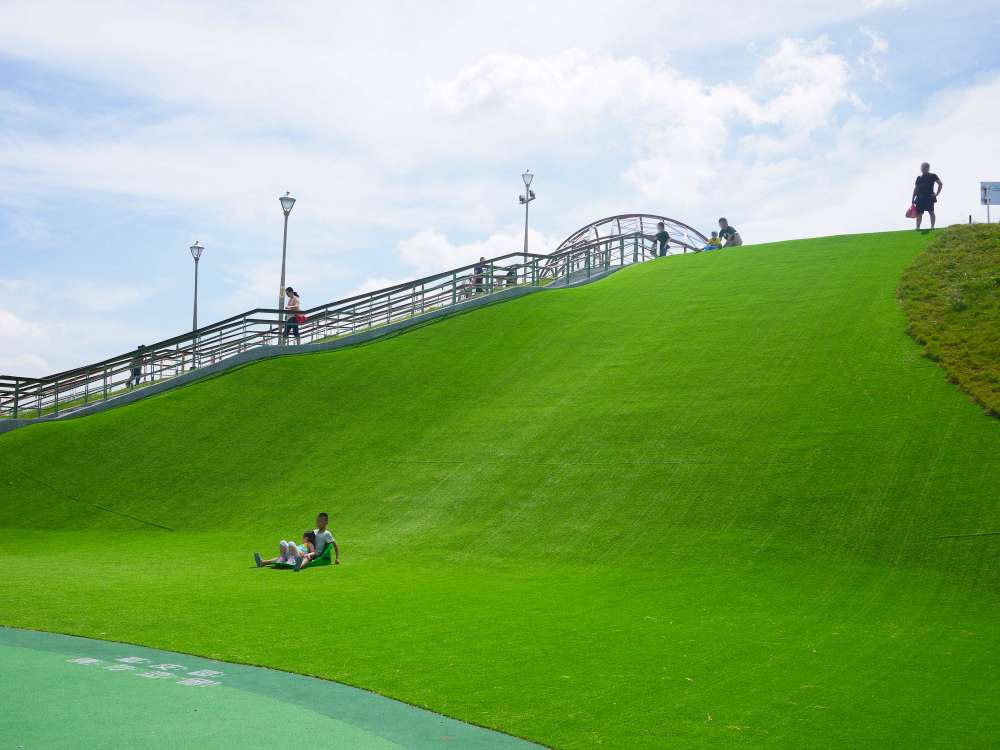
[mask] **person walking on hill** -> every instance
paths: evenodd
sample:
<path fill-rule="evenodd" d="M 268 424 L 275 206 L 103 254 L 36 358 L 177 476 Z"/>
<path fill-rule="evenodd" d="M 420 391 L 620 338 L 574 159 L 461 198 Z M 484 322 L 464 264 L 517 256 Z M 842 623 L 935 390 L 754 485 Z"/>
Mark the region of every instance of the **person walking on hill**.
<path fill-rule="evenodd" d="M 719 238 L 725 242 L 725 247 L 741 246 L 743 242 L 739 233 L 735 228 L 731 226 L 726 218 L 722 217 L 718 221 L 720 227 Z"/>
<path fill-rule="evenodd" d="M 930 171 L 930 164 L 924 161 L 921 165 L 921 173 L 916 179 L 912 199 L 916 212 L 916 229 L 920 230 L 924 212 L 929 213 L 932 230 L 936 223 L 935 204 L 940 193 L 943 188 L 943 184 L 938 176 Z"/>
<path fill-rule="evenodd" d="M 126 388 L 130 389 L 140 384 L 142 377 L 143 356 L 145 345 L 139 345 L 130 362 L 130 375 L 126 384 Z"/>
<path fill-rule="evenodd" d="M 660 221 L 657 225 L 657 231 L 654 237 L 657 257 L 663 257 L 667 255 L 668 244 L 670 239 L 669 234 L 666 230 L 664 222 Z"/>
<path fill-rule="evenodd" d="M 285 288 L 284 292 L 287 296 L 286 307 L 286 320 L 282 336 L 287 340 L 289 333 L 294 333 L 296 340 L 296 344 L 300 343 L 300 337 L 299 326 L 301 315 L 301 306 L 299 294 L 290 286 Z"/>

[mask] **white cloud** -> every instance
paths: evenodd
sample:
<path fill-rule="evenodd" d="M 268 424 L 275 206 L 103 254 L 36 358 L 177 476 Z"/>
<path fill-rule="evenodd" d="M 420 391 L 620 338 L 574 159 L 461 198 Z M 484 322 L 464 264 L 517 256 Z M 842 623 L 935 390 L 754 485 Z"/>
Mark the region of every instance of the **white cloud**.
<path fill-rule="evenodd" d="M 430 84 L 427 106 L 443 115 L 490 134 L 484 141 L 492 149 L 513 150 L 520 133 L 504 130 L 504 124 L 529 111 L 540 129 L 532 136 L 550 152 L 568 161 L 606 150 L 609 132 L 619 139 L 612 145 L 634 159 L 623 166 L 623 176 L 645 196 L 667 201 L 681 209 L 696 207 L 717 178 L 734 125 L 759 129 L 740 142 L 750 156 L 770 156 L 806 146 L 815 130 L 832 125 L 834 112 L 844 104 L 859 104 L 850 87 L 850 67 L 844 56 L 833 53 L 826 38 L 809 41 L 782 39 L 775 52 L 762 60 L 754 80 L 745 86 L 729 84 L 715 86 L 637 57 L 619 58 L 593 55 L 577 48 L 539 59 L 503 53 L 490 55 L 446 80 Z"/>
<path fill-rule="evenodd" d="M 912 223 L 903 218 L 921 161 L 928 160 L 946 185 L 937 209 L 939 225 L 966 222 L 968 214 L 979 214 L 977 184 L 983 177 L 982 164 L 1000 164 L 1000 141 L 970 137 L 982 123 L 1000 121 L 1000 75 L 995 75 L 977 84 L 935 95 L 918 114 L 883 118 L 861 114 L 840 127 L 832 144 L 806 158 L 786 159 L 752 167 L 733 165 L 733 180 L 753 197 L 752 212 L 740 228 L 746 241 L 751 241 L 911 227 Z"/>
<path fill-rule="evenodd" d="M 7 310 L 0 309 L 0 339 L 10 339 L 6 346 L 16 347 L 16 339 L 25 339 L 30 337 L 43 335 L 44 330 L 41 326 Z"/>
<path fill-rule="evenodd" d="M 16 375 L 22 377 L 39 377 L 52 374 L 53 370 L 48 361 L 39 355 L 27 353 L 5 352 L 0 355 L 0 373 Z"/>
<path fill-rule="evenodd" d="M 353 289 L 349 291 L 343 296 L 345 299 L 405 283 L 413 280 L 412 277 L 408 277 L 395 279 L 385 277 L 373 276 L 369 276 L 363 282 Z"/>
<path fill-rule="evenodd" d="M 860 30 L 868 39 L 870 43 L 869 49 L 858 56 L 857 61 L 860 66 L 868 70 L 875 81 L 882 83 L 885 77 L 885 59 L 890 47 L 888 39 L 878 31 L 862 26 Z"/>
<path fill-rule="evenodd" d="M 466 243 L 454 244 L 441 232 L 427 228 L 399 242 L 398 250 L 400 259 L 418 274 L 425 275 L 475 263 L 481 257 L 491 258 L 523 250 L 523 234 L 495 233 L 483 240 Z M 541 254 L 551 251 L 553 243 L 545 236 L 529 228 L 529 252 Z"/>

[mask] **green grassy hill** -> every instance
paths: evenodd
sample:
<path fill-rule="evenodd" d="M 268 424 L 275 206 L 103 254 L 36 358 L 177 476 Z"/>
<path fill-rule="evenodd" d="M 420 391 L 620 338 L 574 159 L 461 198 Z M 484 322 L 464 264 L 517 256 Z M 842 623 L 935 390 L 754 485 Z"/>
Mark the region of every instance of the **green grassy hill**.
<path fill-rule="evenodd" d="M 582 288 L 541 294 L 453 318 L 355 349 L 277 359 L 95 416 L 0 435 L 1 623 L 132 642 L 307 673 L 350 683 L 560 748 L 925 748 L 988 747 L 999 734 L 1000 535 L 956 536 L 1000 531 L 1000 425 L 954 388 L 911 339 L 893 290 L 926 239 L 912 232 L 792 242 L 657 260 Z M 249 569 L 250 553 L 306 528 L 317 510 L 330 510 L 345 565 L 295 574 Z"/>

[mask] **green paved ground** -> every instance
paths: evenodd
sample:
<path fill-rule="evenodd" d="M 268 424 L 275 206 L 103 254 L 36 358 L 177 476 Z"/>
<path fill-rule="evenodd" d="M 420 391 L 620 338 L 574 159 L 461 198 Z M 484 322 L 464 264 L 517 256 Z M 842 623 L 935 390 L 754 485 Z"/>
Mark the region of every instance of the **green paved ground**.
<path fill-rule="evenodd" d="M 1000 531 L 1000 424 L 959 393 L 910 338 L 894 291 L 901 274 L 927 238 L 910 232 L 794 242 L 656 260 L 582 288 L 541 294 L 463 315 L 353 350 L 273 360 L 90 418 L 28 427 L 0 437 L 0 622 L 132 642 L 336 679 L 558 748 L 987 748 L 1000 734 L 1000 536 L 954 536 Z M 250 569 L 250 551 L 301 531 L 321 508 L 331 510 L 345 565 L 295 573 Z M 144 526 L 120 513 L 167 526 L 171 531 Z"/>
<path fill-rule="evenodd" d="M 217 662 L 184 655 L 127 645 L 51 634 L 0 628 L 0 747 L 27 750 L 59 748 L 202 748 L 336 747 L 357 750 L 399 750 L 403 748 L 478 748 L 482 750 L 527 750 L 535 745 L 451 720 L 362 691 L 333 683 L 276 671 Z"/>

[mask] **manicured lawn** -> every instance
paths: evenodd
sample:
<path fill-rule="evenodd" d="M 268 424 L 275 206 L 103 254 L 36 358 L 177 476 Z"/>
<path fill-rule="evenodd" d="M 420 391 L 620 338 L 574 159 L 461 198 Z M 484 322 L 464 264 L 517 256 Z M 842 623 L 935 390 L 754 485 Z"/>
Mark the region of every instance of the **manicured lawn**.
<path fill-rule="evenodd" d="M 951 386 L 909 337 L 894 288 L 926 237 L 910 232 L 784 243 L 657 260 L 585 287 L 536 295 L 462 315 L 359 348 L 268 361 L 106 413 L 0 435 L 0 623 L 116 639 L 342 680 L 558 748 L 836 747 L 923 748 L 987 747 L 999 735 L 1000 535 L 954 536 L 1000 531 L 1000 425 Z M 330 510 L 345 564 L 296 573 L 250 569 L 250 553 L 302 532 L 317 510 Z"/>
<path fill-rule="evenodd" d="M 926 355 L 944 367 L 951 379 L 995 416 L 1000 416 L 1000 225 L 970 225 L 953 227 L 938 235 L 905 272 L 899 286 L 899 295 L 910 322 L 909 332 L 924 348 Z"/>

